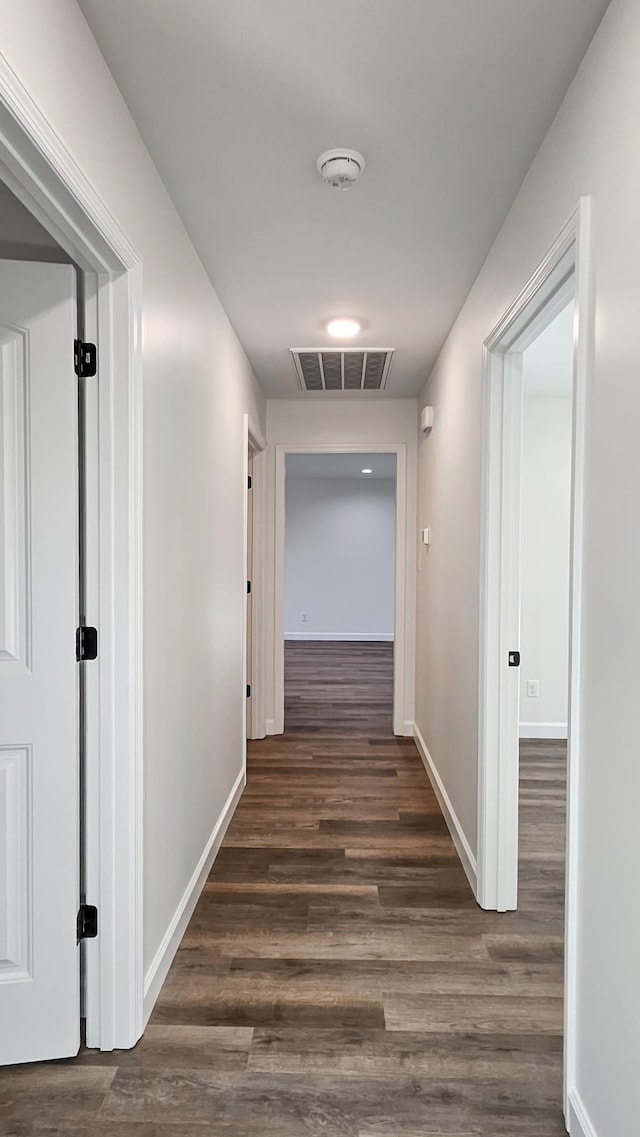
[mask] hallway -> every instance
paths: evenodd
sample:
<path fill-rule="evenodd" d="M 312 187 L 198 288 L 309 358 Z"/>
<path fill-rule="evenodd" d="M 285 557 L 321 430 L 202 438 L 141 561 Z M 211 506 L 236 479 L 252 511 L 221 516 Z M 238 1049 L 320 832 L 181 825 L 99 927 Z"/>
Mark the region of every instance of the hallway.
<path fill-rule="evenodd" d="M 84 1053 L 74 1062 L 5 1070 L 1 1080 L 6 1136 L 91 1133 L 99 1137 L 321 1137 L 558 1137 L 565 1132 L 561 1114 L 562 1018 L 562 927 L 563 755 L 557 744 L 535 743 L 523 746 L 522 910 L 506 915 L 481 912 L 475 903 L 413 742 L 367 731 L 364 716 L 354 731 L 348 688 L 334 681 L 357 670 L 372 677 L 363 693 L 389 717 L 391 697 L 391 645 L 326 645 L 327 664 L 318 666 L 322 645 L 297 645 L 288 651 L 290 717 L 286 736 L 250 744 L 248 784 L 142 1041 L 132 1052 Z M 312 656 L 317 682 L 304 667 Z M 348 721 L 352 733 L 335 732 Z"/>

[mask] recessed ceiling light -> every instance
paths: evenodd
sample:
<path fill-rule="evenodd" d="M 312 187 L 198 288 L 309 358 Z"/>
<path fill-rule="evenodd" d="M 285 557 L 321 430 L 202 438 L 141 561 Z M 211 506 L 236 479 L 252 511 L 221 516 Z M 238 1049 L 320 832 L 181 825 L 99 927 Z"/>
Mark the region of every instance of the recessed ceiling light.
<path fill-rule="evenodd" d="M 373 472 L 371 468 L 363 468 L 361 471 L 362 474 L 372 474 Z"/>
<path fill-rule="evenodd" d="M 327 332 L 332 336 L 338 338 L 349 338 L 358 334 L 361 330 L 361 324 L 356 320 L 348 318 L 338 318 L 330 321 L 327 325 Z"/>

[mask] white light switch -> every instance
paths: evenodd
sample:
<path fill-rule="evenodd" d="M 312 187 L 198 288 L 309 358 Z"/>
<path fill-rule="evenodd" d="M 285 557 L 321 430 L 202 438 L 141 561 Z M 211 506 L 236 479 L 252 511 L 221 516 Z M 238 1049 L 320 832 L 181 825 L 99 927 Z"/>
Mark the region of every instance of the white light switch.
<path fill-rule="evenodd" d="M 431 531 L 430 527 L 427 527 L 422 530 L 421 538 L 422 542 L 425 546 L 430 546 L 431 542 Z"/>
<path fill-rule="evenodd" d="M 426 433 L 432 429 L 434 420 L 433 413 L 433 406 L 426 406 L 422 408 L 420 419 L 420 425 L 422 433 Z"/>

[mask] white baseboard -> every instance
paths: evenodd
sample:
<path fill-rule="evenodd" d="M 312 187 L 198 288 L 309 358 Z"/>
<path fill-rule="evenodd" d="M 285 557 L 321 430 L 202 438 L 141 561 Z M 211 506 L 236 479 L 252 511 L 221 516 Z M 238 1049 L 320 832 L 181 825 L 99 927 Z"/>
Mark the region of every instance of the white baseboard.
<path fill-rule="evenodd" d="M 589 1117 L 583 1102 L 577 1090 L 573 1089 L 569 1091 L 568 1100 L 568 1114 L 567 1119 L 568 1131 L 571 1137 L 598 1137 L 596 1130 Z"/>
<path fill-rule="evenodd" d="M 243 769 L 238 776 L 185 891 L 180 901 L 156 954 L 147 971 L 144 983 L 144 1022 L 146 1026 L 176 952 L 183 937 L 234 812 L 246 782 L 246 776 Z"/>
<path fill-rule="evenodd" d="M 566 722 L 521 722 L 519 726 L 519 737 L 522 739 L 547 739 L 551 740 L 558 739 L 566 740 L 568 736 L 568 727 Z"/>
<path fill-rule="evenodd" d="M 474 894 L 477 898 L 477 866 L 476 859 L 467 840 L 460 822 L 457 816 L 418 726 L 414 723 L 413 732 L 416 743 L 455 846 Z"/>
<path fill-rule="evenodd" d="M 285 641 L 299 640 L 304 641 L 351 642 L 394 642 L 394 633 L 353 633 L 295 632 L 285 632 L 284 637 Z"/>

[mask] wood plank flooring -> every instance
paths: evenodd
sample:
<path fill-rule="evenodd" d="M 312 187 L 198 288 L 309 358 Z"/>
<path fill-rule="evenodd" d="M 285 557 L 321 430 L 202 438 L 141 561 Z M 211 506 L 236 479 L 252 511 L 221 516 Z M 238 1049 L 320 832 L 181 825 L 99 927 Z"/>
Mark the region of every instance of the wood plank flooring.
<path fill-rule="evenodd" d="M 391 736 L 391 645 L 295 644 L 287 646 L 287 723 L 285 736 L 251 744 L 245 792 L 141 1043 L 131 1052 L 85 1052 L 72 1062 L 9 1069 L 0 1075 L 1 1133 L 17 1137 L 89 1133 L 94 1137 L 474 1137 L 558 1137 L 565 1132 L 561 1114 L 564 813 L 564 746 L 553 743 L 523 743 L 521 767 L 522 826 L 520 910 L 506 915 L 483 912 L 476 906 L 414 744 Z"/>
<path fill-rule="evenodd" d="M 285 642 L 285 734 L 358 734 L 387 737 L 393 736 L 393 644 L 383 642 L 337 643 L 306 641 Z"/>

